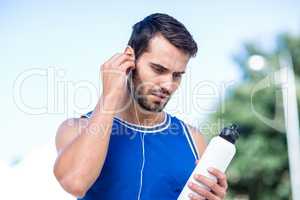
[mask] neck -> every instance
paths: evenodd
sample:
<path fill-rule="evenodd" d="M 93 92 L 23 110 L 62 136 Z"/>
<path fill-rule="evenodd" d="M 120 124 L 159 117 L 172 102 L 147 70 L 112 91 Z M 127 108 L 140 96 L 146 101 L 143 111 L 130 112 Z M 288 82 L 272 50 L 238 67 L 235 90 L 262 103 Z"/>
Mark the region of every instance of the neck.
<path fill-rule="evenodd" d="M 163 122 L 165 116 L 164 112 L 151 112 L 144 109 L 140 107 L 136 101 L 131 97 L 130 100 L 131 103 L 129 104 L 127 108 L 120 112 L 115 115 L 128 122 L 144 126 L 152 126 Z"/>

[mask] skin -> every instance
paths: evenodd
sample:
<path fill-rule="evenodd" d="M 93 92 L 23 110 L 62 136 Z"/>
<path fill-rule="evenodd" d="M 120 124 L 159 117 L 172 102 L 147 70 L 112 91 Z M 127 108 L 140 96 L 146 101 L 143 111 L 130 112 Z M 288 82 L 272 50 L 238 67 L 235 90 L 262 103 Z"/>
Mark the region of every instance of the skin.
<path fill-rule="evenodd" d="M 150 40 L 147 50 L 136 59 L 132 48 L 128 46 L 123 53 L 117 53 L 104 63 L 101 67 L 101 75 L 103 86 L 103 92 L 93 112 L 92 116 L 88 119 L 78 118 L 65 120 L 59 127 L 56 136 L 56 146 L 58 154 L 54 167 L 54 173 L 58 181 L 66 191 L 77 197 L 82 197 L 99 176 L 105 160 L 111 133 L 112 120 L 115 115 L 128 122 L 143 125 L 153 125 L 160 123 L 164 120 L 164 114 L 163 110 L 172 96 L 179 86 L 183 75 L 186 69 L 190 56 L 175 47 L 162 36 L 158 34 Z M 205 177 L 195 177 L 195 182 L 199 181 L 208 186 L 211 191 L 204 191 L 196 184 L 189 186 L 197 195 L 189 197 L 192 199 L 202 199 L 217 200 L 224 199 L 227 188 L 227 182 L 225 174 L 214 168 L 211 173 L 217 177 L 218 182 L 216 183 Z M 198 154 L 201 155 L 206 147 L 205 139 L 199 131 L 193 127 L 189 126 L 190 131 L 197 147 Z"/>

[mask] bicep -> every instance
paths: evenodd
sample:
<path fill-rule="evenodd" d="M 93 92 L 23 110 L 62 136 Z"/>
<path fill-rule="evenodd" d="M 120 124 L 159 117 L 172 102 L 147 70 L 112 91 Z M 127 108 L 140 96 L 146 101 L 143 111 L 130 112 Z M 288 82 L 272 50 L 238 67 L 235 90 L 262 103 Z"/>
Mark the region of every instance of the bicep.
<path fill-rule="evenodd" d="M 68 119 L 61 123 L 57 130 L 55 140 L 56 149 L 58 153 L 61 151 L 70 143 L 79 135 L 81 130 L 85 127 L 86 121 L 88 119 L 76 118 L 71 118 L 73 119 Z"/>

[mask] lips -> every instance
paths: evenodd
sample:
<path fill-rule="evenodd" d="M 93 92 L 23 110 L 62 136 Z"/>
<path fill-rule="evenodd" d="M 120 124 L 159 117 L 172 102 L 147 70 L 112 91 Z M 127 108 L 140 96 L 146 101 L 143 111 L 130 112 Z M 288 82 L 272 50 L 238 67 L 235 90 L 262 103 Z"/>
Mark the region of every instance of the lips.
<path fill-rule="evenodd" d="M 166 99 L 168 96 L 162 93 L 152 93 L 152 95 L 153 95 L 160 98 L 161 99 Z"/>

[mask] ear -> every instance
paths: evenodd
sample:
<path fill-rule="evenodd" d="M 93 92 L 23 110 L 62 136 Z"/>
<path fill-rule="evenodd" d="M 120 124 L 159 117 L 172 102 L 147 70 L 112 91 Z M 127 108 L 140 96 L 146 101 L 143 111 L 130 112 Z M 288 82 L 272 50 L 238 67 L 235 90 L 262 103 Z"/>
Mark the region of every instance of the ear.
<path fill-rule="evenodd" d="M 132 47 L 128 45 L 127 46 L 125 49 L 124 53 L 129 55 L 134 56 L 134 51 Z"/>
<path fill-rule="evenodd" d="M 128 55 L 133 57 L 135 59 L 134 51 L 132 47 L 128 45 L 127 46 L 124 51 L 124 53 Z M 131 66 L 133 67 L 128 68 L 126 72 L 127 76 L 128 75 L 130 71 L 135 70 L 135 66 Z"/>

